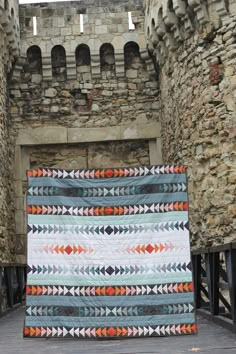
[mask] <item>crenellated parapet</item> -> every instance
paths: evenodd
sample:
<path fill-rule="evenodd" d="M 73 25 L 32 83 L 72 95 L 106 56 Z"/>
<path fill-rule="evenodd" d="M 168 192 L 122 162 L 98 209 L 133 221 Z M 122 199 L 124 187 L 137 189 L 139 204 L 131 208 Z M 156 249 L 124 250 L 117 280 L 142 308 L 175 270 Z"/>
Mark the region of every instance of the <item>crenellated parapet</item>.
<path fill-rule="evenodd" d="M 112 65 L 115 73 L 115 77 L 125 77 L 125 48 L 127 44 L 134 43 L 138 45 L 141 59 L 146 63 L 147 69 L 151 76 L 155 73 L 154 66 L 148 52 L 147 47 L 144 30 L 144 12 L 141 0 L 132 1 L 128 6 L 126 0 L 123 0 L 118 3 L 110 1 L 105 2 L 93 1 L 67 2 L 63 3 L 20 5 L 20 28 L 21 34 L 20 53 L 20 57 L 17 61 L 13 75 L 13 79 L 18 80 L 25 66 L 29 60 L 29 51 L 33 46 L 37 46 L 41 55 L 41 76 L 44 81 L 52 81 L 55 72 L 52 53 L 55 48 L 60 46 L 65 55 L 65 74 L 67 80 L 76 80 L 80 71 L 84 69 L 78 68 L 84 59 L 76 58 L 76 52 L 79 47 L 87 46 L 89 55 L 89 72 L 86 72 L 87 81 L 94 79 L 98 79 L 102 77 L 102 64 L 101 51 L 105 45 L 109 45 L 112 49 L 114 58 L 108 58 L 108 65 Z M 109 61 L 114 61 L 114 65 L 111 63 Z"/>
<path fill-rule="evenodd" d="M 18 0 L 0 0 L 0 51 L 3 62 L 3 64 L 7 66 L 8 71 L 11 69 L 12 63 L 19 54 L 19 21 Z"/>
<path fill-rule="evenodd" d="M 195 34 L 206 35 L 224 25 L 228 25 L 228 18 L 231 16 L 235 16 L 236 12 L 235 2 L 231 0 L 151 0 L 144 0 L 145 12 L 145 33 L 148 43 L 148 49 L 153 52 L 159 61 L 161 57 L 165 57 L 168 51 L 175 51 L 182 43 Z"/>

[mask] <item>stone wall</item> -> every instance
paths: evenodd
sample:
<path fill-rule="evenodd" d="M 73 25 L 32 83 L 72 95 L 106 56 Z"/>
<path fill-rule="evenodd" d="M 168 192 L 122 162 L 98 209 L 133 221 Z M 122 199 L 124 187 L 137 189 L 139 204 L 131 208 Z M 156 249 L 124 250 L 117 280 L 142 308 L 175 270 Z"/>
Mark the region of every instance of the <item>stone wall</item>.
<path fill-rule="evenodd" d="M 135 31 L 129 31 L 127 1 L 121 1 L 118 6 L 111 2 L 105 7 L 101 7 L 87 3 L 65 3 L 42 5 L 20 6 L 21 39 L 21 55 L 15 68 L 11 88 L 11 111 L 14 124 L 16 128 L 20 128 L 31 125 L 36 127 L 40 124 L 76 127 L 92 127 L 113 126 L 132 123 L 150 123 L 158 121 L 159 113 L 157 82 L 153 64 L 147 52 L 143 29 L 143 15 L 142 8 L 134 2 L 131 8 L 136 19 L 137 25 Z M 33 36 L 32 23 L 33 16 L 37 18 L 37 24 L 38 34 Z M 84 32 L 80 33 L 80 16 L 82 12 L 84 17 Z M 54 50 L 57 62 L 53 62 Z M 113 49 L 114 53 L 108 52 Z"/>
<path fill-rule="evenodd" d="M 20 23 L 21 33 L 20 56 L 13 70 L 10 87 L 10 108 L 12 123 L 11 134 L 15 147 L 15 185 L 16 227 L 18 242 L 16 261 L 24 262 L 26 250 L 26 222 L 25 207 L 26 169 L 38 166 L 69 168 L 81 168 L 130 166 L 161 162 L 159 127 L 159 95 L 156 70 L 147 50 L 144 32 L 144 14 L 141 0 L 98 1 L 88 1 L 26 5 L 20 5 Z M 133 29 L 129 28 L 128 12 L 132 13 Z M 37 22 L 37 35 L 35 24 Z"/>
<path fill-rule="evenodd" d="M 110 166 L 117 167 L 147 165 L 150 163 L 149 154 L 149 146 L 148 141 L 142 141 L 110 142 L 92 143 L 88 144 L 64 145 L 60 146 L 56 145 L 41 147 L 33 147 L 29 148 L 30 166 L 33 170 L 42 166 L 50 166 L 51 168 L 74 169 L 83 169 L 106 168 L 110 168 Z"/>
<path fill-rule="evenodd" d="M 13 190 L 11 145 L 9 145 L 9 127 L 11 123 L 7 108 L 8 94 L 7 76 L 11 68 L 13 62 L 18 52 L 18 37 L 19 27 L 17 21 L 18 12 L 16 1 L 1 1 L 0 2 L 0 83 L 0 264 L 9 262 L 13 260 L 15 251 L 14 228 L 14 219 Z"/>
<path fill-rule="evenodd" d="M 236 239 L 236 200 L 235 196 L 236 168 L 236 0 L 227 1 L 215 0 L 202 1 L 190 0 L 186 1 L 178 0 L 169 1 L 165 0 L 145 0 L 146 22 L 145 28 L 149 48 L 160 69 L 160 82 L 161 120 L 163 148 L 163 158 L 165 162 L 188 164 L 191 230 L 192 243 L 194 247 L 222 244 Z"/>

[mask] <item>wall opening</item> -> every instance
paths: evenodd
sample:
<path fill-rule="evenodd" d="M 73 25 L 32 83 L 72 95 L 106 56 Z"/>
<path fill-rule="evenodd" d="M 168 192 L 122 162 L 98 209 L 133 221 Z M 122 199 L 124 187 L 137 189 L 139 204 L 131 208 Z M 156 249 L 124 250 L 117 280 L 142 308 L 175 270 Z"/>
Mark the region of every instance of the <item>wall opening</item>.
<path fill-rule="evenodd" d="M 168 0 L 167 6 L 170 11 L 170 12 L 174 12 L 173 1 L 174 0 Z"/>
<path fill-rule="evenodd" d="M 90 81 L 91 79 L 91 58 L 90 51 L 89 47 L 85 44 L 80 44 L 76 49 L 75 56 L 76 60 L 77 78 L 81 81 Z"/>
<path fill-rule="evenodd" d="M 34 46 L 29 47 L 27 51 L 27 61 L 24 67 L 24 71 L 30 73 L 36 73 L 41 74 L 42 72 L 42 57 L 41 50 L 38 46 L 34 45 Z"/>
<path fill-rule="evenodd" d="M 84 32 L 84 15 L 82 14 L 80 14 L 80 33 L 83 34 Z"/>
<path fill-rule="evenodd" d="M 51 53 L 52 69 L 52 76 L 58 81 L 65 81 L 67 77 L 66 66 L 66 53 L 64 47 L 60 45 L 55 45 L 57 46 L 54 46 Z"/>
<path fill-rule="evenodd" d="M 128 12 L 128 17 L 129 31 L 134 31 L 135 30 L 135 26 L 132 19 L 132 13 L 130 12 Z"/>
<path fill-rule="evenodd" d="M 100 49 L 100 60 L 101 68 L 102 78 L 110 78 L 115 76 L 115 59 L 114 48 L 111 44 L 105 43 L 107 44 L 103 44 Z"/>
<path fill-rule="evenodd" d="M 9 4 L 8 0 L 4 0 L 4 9 L 7 10 L 9 9 Z"/>
<path fill-rule="evenodd" d="M 124 54 L 125 70 L 133 69 L 132 70 L 133 73 L 139 69 L 140 65 L 142 65 L 142 62 L 140 54 L 140 50 L 138 44 L 134 42 L 128 42 L 124 47 Z M 136 74 L 135 77 L 137 74 L 136 72 Z"/>
<path fill-rule="evenodd" d="M 38 32 L 37 29 L 37 17 L 35 16 L 34 15 L 32 19 L 33 25 L 33 35 L 36 36 Z"/>

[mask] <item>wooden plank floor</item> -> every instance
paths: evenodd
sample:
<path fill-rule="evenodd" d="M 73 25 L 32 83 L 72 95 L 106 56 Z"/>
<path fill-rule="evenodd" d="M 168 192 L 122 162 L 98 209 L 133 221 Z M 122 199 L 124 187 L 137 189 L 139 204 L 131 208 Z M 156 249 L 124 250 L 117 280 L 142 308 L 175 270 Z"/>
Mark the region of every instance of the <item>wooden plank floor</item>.
<path fill-rule="evenodd" d="M 64 354 L 160 354 L 170 354 L 191 353 L 196 352 L 200 353 L 225 354 L 236 354 L 236 335 L 202 318 L 198 317 L 199 334 L 192 336 L 173 337 L 165 338 L 148 338 L 100 341 L 51 339 L 23 339 L 22 334 L 23 330 L 24 310 L 25 309 L 21 308 L 4 317 L 0 318 L 0 353 L 3 354 Z"/>

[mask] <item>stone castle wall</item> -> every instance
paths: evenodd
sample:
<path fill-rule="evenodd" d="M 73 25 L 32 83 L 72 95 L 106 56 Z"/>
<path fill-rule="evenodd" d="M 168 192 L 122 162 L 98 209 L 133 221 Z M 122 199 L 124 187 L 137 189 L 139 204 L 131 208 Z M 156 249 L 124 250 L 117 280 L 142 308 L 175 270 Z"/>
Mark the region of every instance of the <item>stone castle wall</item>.
<path fill-rule="evenodd" d="M 20 55 L 12 73 L 10 92 L 10 107 L 12 123 L 11 135 L 15 141 L 15 187 L 16 223 L 18 243 L 16 260 L 23 262 L 26 248 L 26 226 L 25 203 L 26 169 L 40 166 L 68 168 L 87 168 L 127 166 L 161 162 L 160 143 L 159 110 L 157 75 L 153 62 L 148 53 L 144 33 L 144 13 L 141 1 L 100 1 L 88 1 L 26 5 L 20 5 L 20 26 L 21 32 Z M 131 12 L 135 28 L 129 29 L 128 12 Z M 34 31 L 35 20 L 37 24 L 37 35 Z M 83 14 L 83 29 L 81 26 L 82 16 Z"/>
<path fill-rule="evenodd" d="M 6 1 L 1 0 L 0 3 L 0 262 L 9 262 L 13 260 L 13 256 L 15 252 L 14 228 L 14 217 L 13 212 L 14 208 L 13 203 L 13 190 L 11 148 L 9 144 L 9 129 L 11 122 L 8 112 L 7 106 L 8 98 L 8 91 L 7 76 L 11 68 L 13 62 L 18 53 L 18 37 L 19 31 L 17 2 L 12 0 Z"/>
<path fill-rule="evenodd" d="M 190 211 L 192 243 L 195 247 L 225 243 L 236 239 L 236 201 L 235 197 L 236 167 L 236 1 L 210 0 L 206 1 L 190 0 L 175 0 L 171 1 L 163 0 L 146 0 L 145 5 L 145 28 L 149 49 L 158 64 L 160 71 L 160 78 L 161 124 L 163 148 L 163 158 L 165 162 L 183 163 L 188 165 L 190 201 Z"/>
<path fill-rule="evenodd" d="M 0 45 L 3 55 L 0 59 L 0 131 L 1 139 L 0 158 L 5 162 L 1 165 L 0 196 L 1 205 L 0 228 L 0 260 L 25 262 L 26 246 L 26 219 L 25 210 L 26 170 L 40 166 L 67 168 L 89 168 L 162 163 L 161 146 L 165 163 L 188 164 L 190 203 L 191 234 L 193 247 L 223 243 L 235 239 L 235 211 L 236 91 L 236 20 L 236 0 L 144 0 L 132 0 L 104 0 L 26 5 L 21 5 L 18 17 L 16 3 L 9 0 L 9 7 L 6 2 L 0 1 Z M 16 63 L 19 27 L 14 17 L 20 21 L 20 53 Z M 128 12 L 131 12 L 133 27 L 129 27 Z"/>
<path fill-rule="evenodd" d="M 147 52 L 143 29 L 143 15 L 142 8 L 134 3 L 131 8 L 138 24 L 135 31 L 129 31 L 127 2 L 122 0 L 118 6 L 111 5 L 104 7 L 94 5 L 89 8 L 89 3 L 65 3 L 49 4 L 45 6 L 20 6 L 21 44 L 21 55 L 13 74 L 13 82 L 11 86 L 11 111 L 15 127 L 23 128 L 25 126 L 52 125 L 84 128 L 114 126 L 128 124 L 141 124 L 157 122 L 159 111 L 157 83 L 153 64 Z M 65 51 L 64 56 L 55 69 L 52 57 L 55 47 Z M 33 67 L 34 61 L 29 63 L 29 50 L 37 45 L 39 53 L 32 59 L 36 61 L 41 54 L 38 67 Z M 35 15 L 37 19 L 38 34 L 33 36 L 32 19 Z M 84 33 L 80 32 L 80 13 L 84 15 Z M 132 50 L 132 43 L 136 43 L 139 47 L 139 53 Z M 83 57 L 83 50 L 86 44 L 89 56 Z M 79 47 L 83 48 L 76 56 L 76 51 Z M 125 53 L 126 44 L 131 42 L 131 46 L 128 45 Z M 103 46 L 105 55 L 100 52 Z M 114 49 L 114 55 L 110 50 Z"/>

